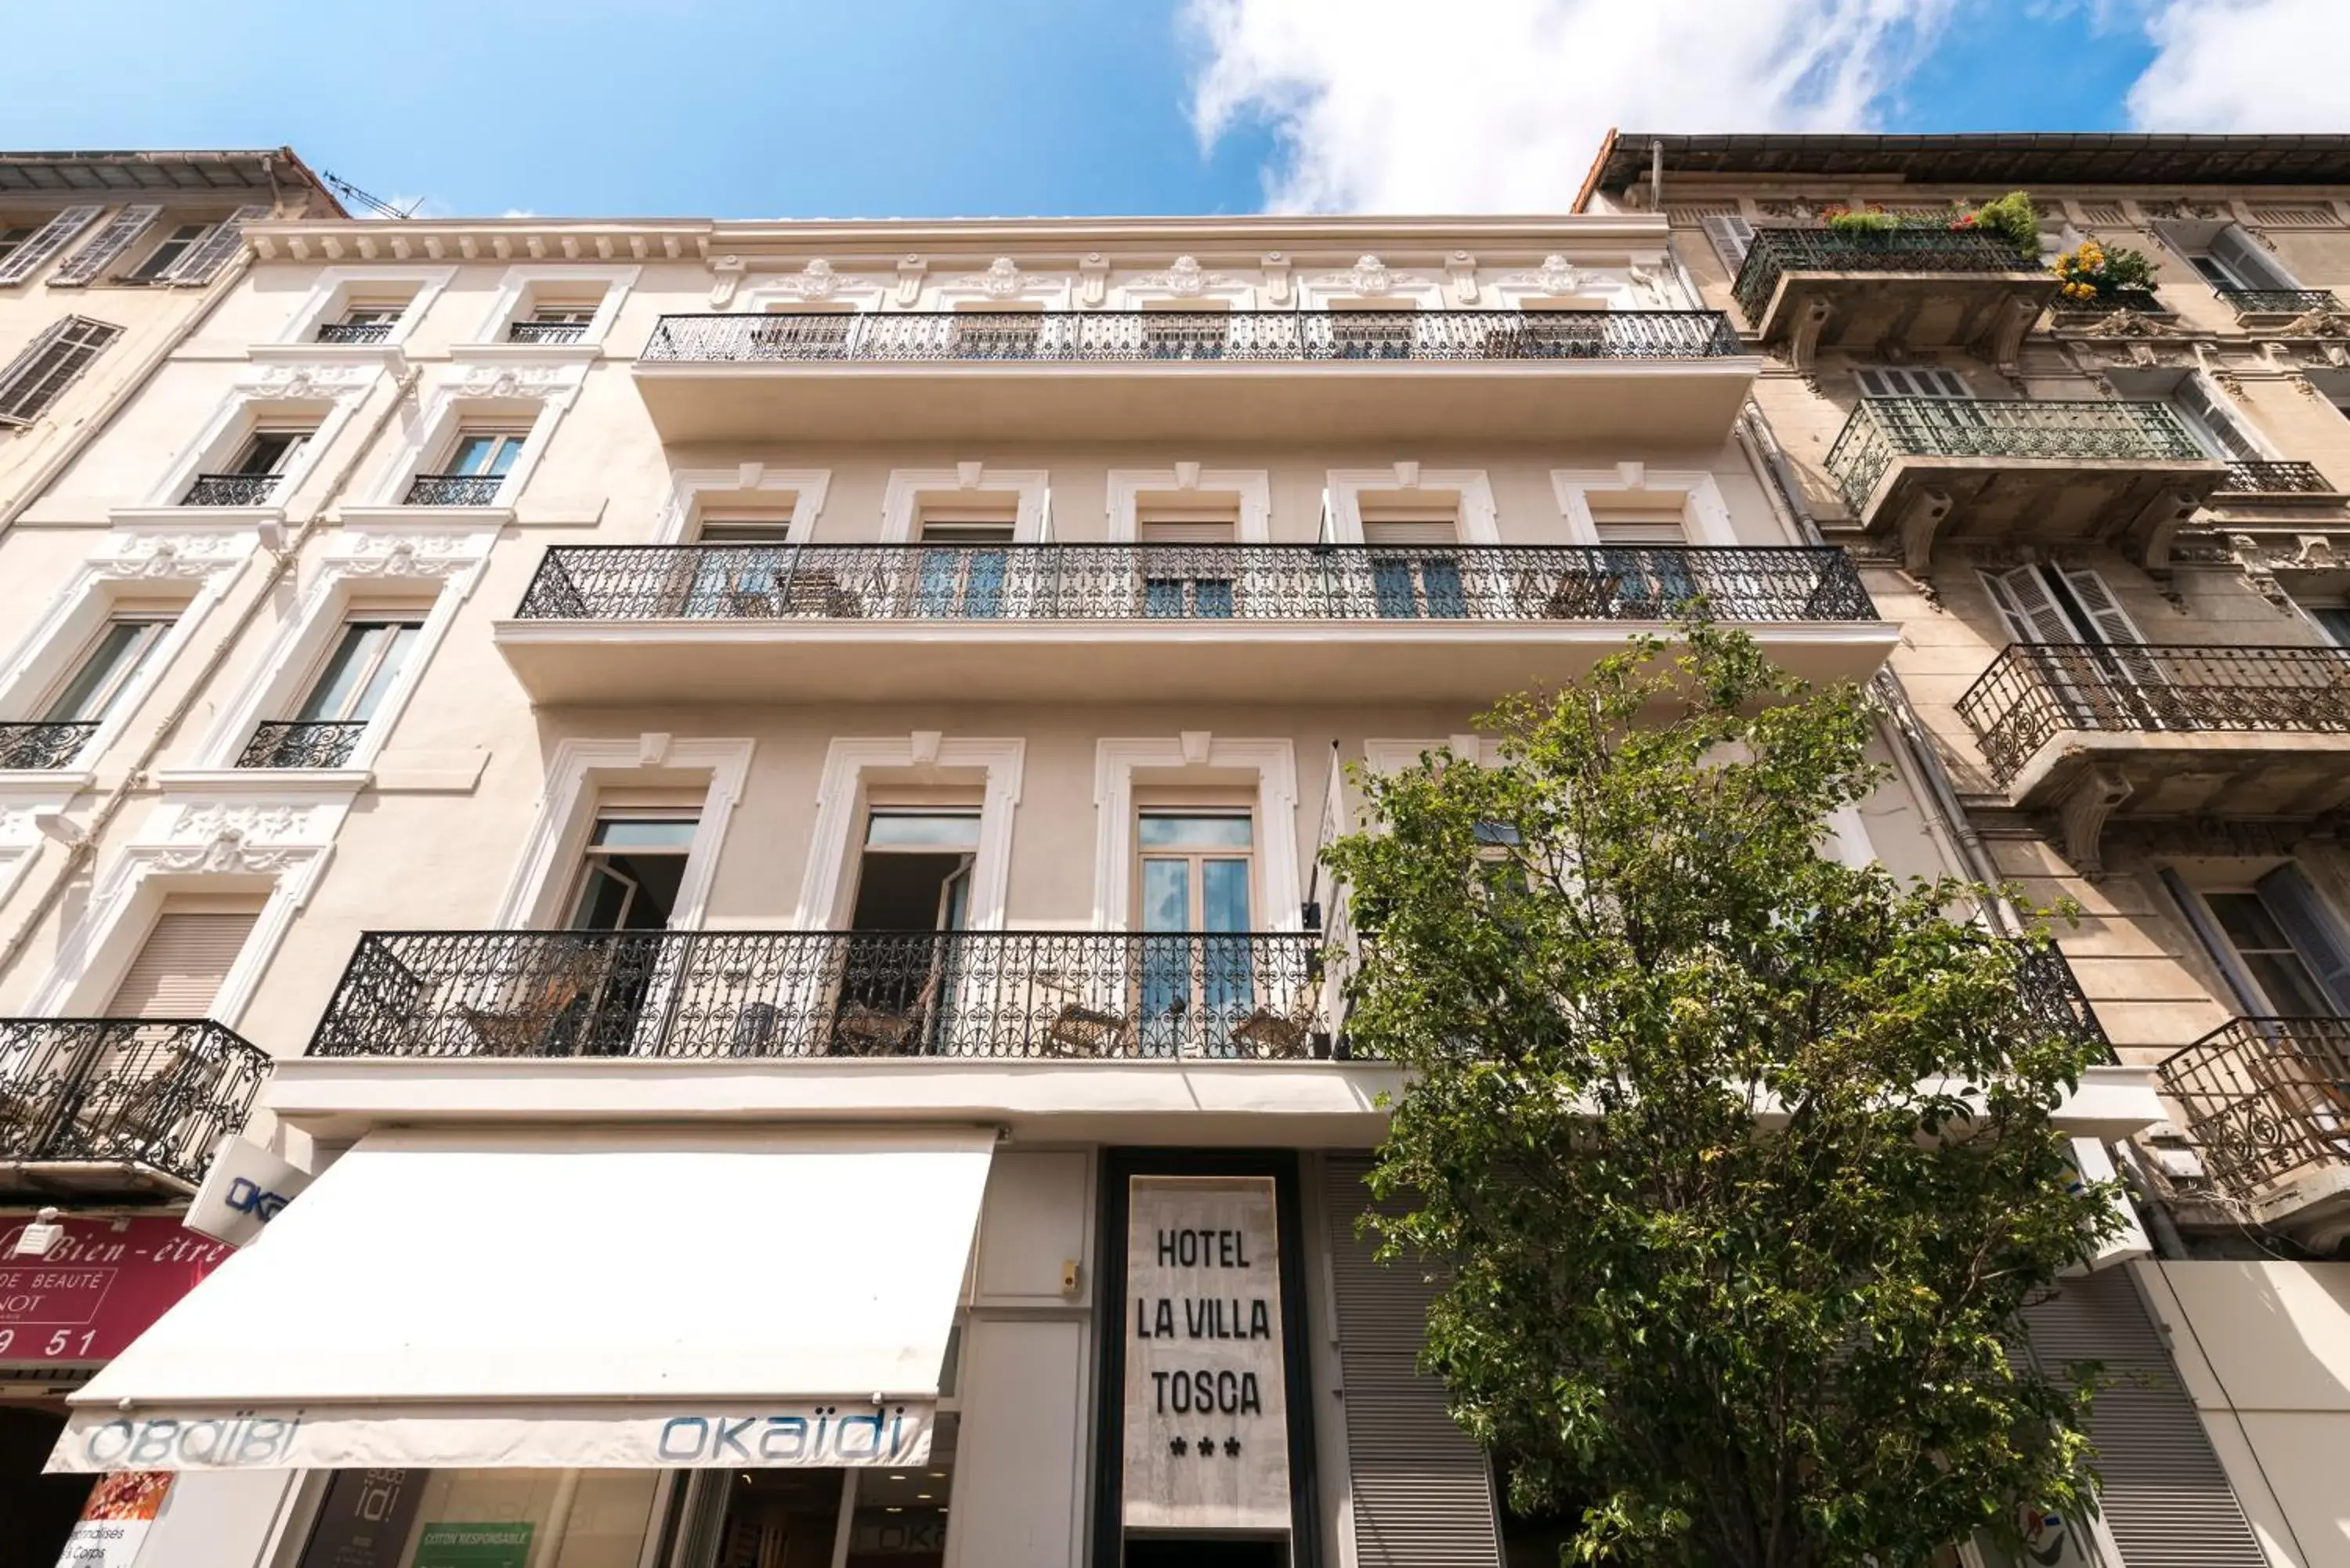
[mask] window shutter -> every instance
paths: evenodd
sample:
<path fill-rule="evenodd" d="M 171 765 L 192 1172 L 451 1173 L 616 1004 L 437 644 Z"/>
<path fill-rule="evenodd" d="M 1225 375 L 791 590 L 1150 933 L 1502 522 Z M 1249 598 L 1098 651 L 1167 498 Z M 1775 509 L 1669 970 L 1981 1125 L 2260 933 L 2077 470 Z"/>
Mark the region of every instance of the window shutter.
<path fill-rule="evenodd" d="M 1364 1179 L 1372 1162 L 1362 1157 L 1331 1156 L 1325 1162 L 1325 1210 L 1330 1251 L 1357 1568 L 1498 1568 L 1502 1556 L 1491 1473 L 1483 1454 L 1451 1417 L 1444 1384 L 1417 1368 L 1427 1311 L 1437 1289 L 1406 1264 L 1384 1265 L 1373 1261 L 1373 1244 L 1355 1231 L 1356 1218 L 1372 1205 Z"/>
<path fill-rule="evenodd" d="M 2033 566 L 2024 566 L 1996 574 L 1984 572 L 1981 576 L 2012 638 L 2020 643 L 2074 643 L 2084 640 Z"/>
<path fill-rule="evenodd" d="M 162 276 L 172 284 L 201 284 L 209 281 L 241 246 L 243 223 L 269 217 L 272 209 L 266 203 L 244 205 L 198 239 Z"/>
<path fill-rule="evenodd" d="M 2210 249 L 2254 287 L 2289 290 L 2300 286 L 2278 263 L 2274 257 L 2235 225 L 2230 225 L 2214 235 Z"/>
<path fill-rule="evenodd" d="M 2199 376 L 2191 373 L 2180 381 L 2171 398 L 2191 431 L 2202 436 L 2220 458 L 2258 462 L 2267 455 L 2228 410 L 2214 398 Z"/>
<path fill-rule="evenodd" d="M 68 258 L 49 281 L 51 286 L 86 285 L 98 276 L 127 249 L 162 213 L 161 205 L 134 205 L 123 207 L 97 234 Z"/>
<path fill-rule="evenodd" d="M 1229 510 L 1215 508 L 1183 508 L 1160 507 L 1140 509 L 1137 520 L 1137 536 L 1139 543 L 1159 545 L 1226 545 L 1235 541 L 1238 522 Z"/>
<path fill-rule="evenodd" d="M 50 221 L 0 263 L 0 285 L 15 284 L 27 279 L 104 211 L 101 203 L 69 206 L 57 213 Z"/>
<path fill-rule="evenodd" d="M 2287 937 L 2320 982 L 2339 1015 L 2350 1018 L 2350 949 L 2346 949 L 2336 920 L 2305 875 L 2295 866 L 2288 864 L 2258 879 L 2254 888 L 2285 929 Z"/>
<path fill-rule="evenodd" d="M 2251 1530 L 2170 1355 L 2126 1266 L 2066 1279 L 2053 1300 L 2023 1309 L 2032 1352 L 2048 1376 L 2062 1381 L 2068 1363 L 2100 1361 L 2110 1382 L 2097 1393 L 2089 1427 L 2101 1480 L 2101 1517 L 2128 1568 L 2264 1568 L 2269 1560 Z"/>
<path fill-rule="evenodd" d="M 1701 220 L 1703 232 L 1727 272 L 1734 277 L 1740 269 L 1752 241 L 1754 230 L 1744 217 L 1733 214 L 1708 215 Z"/>
<path fill-rule="evenodd" d="M 1855 372 L 1861 390 L 1865 396 L 1939 398 L 1969 400 L 1972 395 L 1963 379 L 1954 371 L 1930 367 L 1880 367 L 1858 369 Z"/>
<path fill-rule="evenodd" d="M 2241 959 L 2199 893 L 2190 887 L 2176 867 L 2165 867 L 2158 871 L 2158 877 L 2205 951 L 2223 978 L 2240 1012 L 2252 1016 L 2268 1011 L 2256 984 L 2246 971 Z"/>
<path fill-rule="evenodd" d="M 1457 525 L 1451 521 L 1419 520 L 1367 519 L 1363 524 L 1364 541 L 1367 545 L 1431 547 L 1451 545 L 1458 543 Z"/>
<path fill-rule="evenodd" d="M 40 416 L 120 332 L 120 327 L 77 317 L 67 317 L 45 331 L 0 374 L 0 424 L 24 424 Z"/>
<path fill-rule="evenodd" d="M 1645 507 L 1600 502 L 1590 505 L 1593 523 L 1602 544 L 1679 545 L 1689 542 L 1683 505 Z"/>
<path fill-rule="evenodd" d="M 114 994 L 107 1014 L 113 1017 L 190 1019 L 205 1017 L 258 918 L 260 904 L 255 900 L 247 909 L 175 909 L 169 901 Z"/>
<path fill-rule="evenodd" d="M 2095 641 L 2118 645 L 2142 644 L 2145 640 L 2104 581 L 2093 569 L 2063 569 L 2060 574 L 2064 584 L 2091 622 Z"/>

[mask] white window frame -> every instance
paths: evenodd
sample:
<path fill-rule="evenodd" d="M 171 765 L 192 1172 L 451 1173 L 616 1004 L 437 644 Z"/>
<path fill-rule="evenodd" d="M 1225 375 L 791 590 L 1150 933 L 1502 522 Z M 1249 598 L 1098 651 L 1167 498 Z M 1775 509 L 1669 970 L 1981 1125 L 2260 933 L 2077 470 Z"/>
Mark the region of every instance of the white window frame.
<path fill-rule="evenodd" d="M 729 503 L 755 506 L 787 494 L 791 500 L 787 543 L 795 545 L 809 542 L 827 496 L 831 474 L 829 469 L 772 469 L 755 462 L 727 469 L 690 469 L 674 472 L 670 503 L 656 525 L 653 544 L 674 545 L 694 543 L 705 513 Z"/>
<path fill-rule="evenodd" d="M 641 267 L 633 265 L 554 265 L 511 266 L 502 277 L 497 296 L 475 339 L 452 346 L 452 356 L 474 358 L 592 358 L 600 354 L 620 308 L 640 276 Z M 587 329 L 576 342 L 551 344 L 517 344 L 506 340 L 509 328 L 533 307 L 541 290 L 557 292 L 593 283 L 602 285 L 602 294 Z"/>
<path fill-rule="evenodd" d="M 194 769 L 164 774 L 167 786 L 192 787 L 222 771 L 236 777 L 260 770 L 237 770 L 236 763 L 258 724 L 289 718 L 354 614 L 405 600 L 421 611 L 421 628 L 406 660 L 379 703 L 350 757 L 337 770 L 265 770 L 277 775 L 305 775 L 355 790 L 361 787 L 460 610 L 482 576 L 496 536 L 494 527 L 463 532 L 442 529 L 349 529 L 331 542 L 292 615 L 283 622 L 250 674 L 222 708 L 199 746 Z"/>
<path fill-rule="evenodd" d="M 1246 787 L 1253 779 L 1255 800 L 1258 929 L 1301 931 L 1304 888 L 1297 838 L 1297 777 L 1294 748 L 1290 738 L 1229 738 L 1201 731 L 1168 737 L 1102 738 L 1097 742 L 1095 788 L 1097 827 L 1094 929 L 1104 931 L 1130 930 L 1138 848 L 1136 787 Z"/>
<path fill-rule="evenodd" d="M 540 929 L 563 917 L 598 814 L 600 795 L 608 789 L 702 788 L 705 794 L 668 928 L 681 930 L 702 927 L 732 815 L 739 805 L 756 744 L 749 738 L 678 738 L 661 732 L 624 739 L 564 739 L 547 763 L 547 783 L 536 817 L 493 923 L 499 929 Z"/>
<path fill-rule="evenodd" d="M 103 624 L 125 607 L 146 598 L 134 589 L 161 582 L 187 582 L 193 586 L 174 621 L 136 677 L 127 683 L 80 753 L 83 762 L 101 755 L 141 707 L 164 671 L 173 667 L 190 639 L 257 545 L 257 535 L 248 528 L 136 535 L 113 534 L 82 564 L 0 666 L 0 715 L 22 716 L 48 694 L 86 652 Z M 0 773 L 0 781 L 66 786 L 89 778 L 87 769 Z"/>
<path fill-rule="evenodd" d="M 1271 543 L 1271 511 L 1269 470 L 1207 470 L 1189 464 L 1167 469 L 1113 469 L 1107 473 L 1107 542 L 1130 544 L 1139 540 L 1139 495 L 1147 493 L 1209 493 L 1233 494 L 1239 498 L 1235 542 L 1251 545 Z"/>
<path fill-rule="evenodd" d="M 511 521 L 515 507 L 560 421 L 577 397 L 585 365 L 572 364 L 517 368 L 494 364 L 468 367 L 428 395 L 423 414 L 376 478 L 365 504 L 342 508 L 345 520 L 391 520 L 439 514 L 453 523 L 463 519 Z M 525 443 L 500 487 L 498 502 L 488 507 L 432 507 L 406 505 L 404 497 L 416 476 L 428 472 L 452 451 L 462 429 L 469 423 L 530 427 Z"/>
<path fill-rule="evenodd" d="M 285 519 L 289 503 L 310 476 L 374 383 L 372 376 L 361 381 L 340 374 L 340 366 L 321 365 L 318 376 L 291 375 L 240 386 L 213 413 L 194 441 L 175 458 L 147 499 L 143 511 L 168 514 L 230 514 L 242 519 Z M 263 506 L 233 508 L 188 507 L 184 500 L 199 474 L 223 472 L 259 431 L 307 419 L 312 428 L 300 451 L 281 473 L 271 500 Z"/>
<path fill-rule="evenodd" d="M 328 862 L 348 802 L 317 799 L 296 789 L 228 797 L 165 802 L 156 806 L 140 833 L 100 877 L 82 917 L 70 927 L 25 1010 L 31 1016 L 53 1017 L 91 1013 L 104 1006 L 145 940 L 166 898 L 174 895 L 265 895 L 262 910 L 206 1015 L 228 1027 L 235 1027 L 296 916 L 307 903 Z"/>
<path fill-rule="evenodd" d="M 1705 547 L 1732 547 L 1742 544 L 1715 475 L 1707 471 L 1648 470 L 1643 463 L 1628 462 L 1609 470 L 1551 470 L 1553 489 L 1566 527 L 1569 544 L 1596 546 L 1603 544 L 1588 498 L 1590 492 L 1636 492 L 1680 496 L 1688 545 Z"/>
<path fill-rule="evenodd" d="M 952 469 L 892 469 L 884 491 L 879 543 L 903 544 L 913 542 L 921 496 L 927 493 L 955 492 L 975 500 L 1008 493 L 1015 496 L 1014 544 L 1044 543 L 1048 521 L 1049 473 L 1042 470 L 1000 470 L 968 462 Z"/>
<path fill-rule="evenodd" d="M 1013 832 L 1023 785 L 1025 741 L 1017 737 L 949 737 L 939 732 L 916 732 L 899 737 L 835 737 L 827 748 L 817 793 L 817 810 L 793 926 L 799 930 L 835 930 L 846 927 L 851 869 L 859 856 L 870 785 L 963 782 L 975 774 L 983 790 L 978 846 L 973 855 L 965 929 L 1001 930 L 1006 922 Z"/>
<path fill-rule="evenodd" d="M 373 356 L 403 345 L 456 275 L 454 266 L 333 267 L 324 268 L 311 294 L 269 348 L 318 352 L 322 358 L 340 352 Z M 362 345 L 319 344 L 313 340 L 319 327 L 340 320 L 358 295 L 413 285 L 413 291 L 382 343 Z"/>
<path fill-rule="evenodd" d="M 1502 544 L 1494 497 L 1487 471 L 1482 469 L 1421 470 L 1414 463 L 1399 463 L 1390 468 L 1329 470 L 1326 480 L 1334 544 L 1361 545 L 1364 542 L 1360 496 L 1366 492 L 1400 491 L 1428 493 L 1432 504 L 1440 504 L 1446 493 L 1453 497 L 1459 512 L 1459 545 L 1490 545 Z"/>

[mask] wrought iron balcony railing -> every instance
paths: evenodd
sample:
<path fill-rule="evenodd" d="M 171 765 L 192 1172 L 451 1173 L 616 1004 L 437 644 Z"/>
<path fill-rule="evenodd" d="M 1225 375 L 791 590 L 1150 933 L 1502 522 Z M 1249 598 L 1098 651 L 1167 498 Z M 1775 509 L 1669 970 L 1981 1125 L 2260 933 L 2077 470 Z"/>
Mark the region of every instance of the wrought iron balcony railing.
<path fill-rule="evenodd" d="M 0 722 L 0 769 L 52 770 L 69 766 L 99 727 L 95 720 L 72 722 Z"/>
<path fill-rule="evenodd" d="M 1460 620 L 1531 622 L 1669 619 L 1696 598 L 1718 619 L 1762 622 L 1867 621 L 1877 614 L 1848 558 L 1840 550 L 1808 547 L 1240 545 L 705 545 L 680 546 L 560 546 L 548 549 L 517 613 L 521 618 L 584 620 L 1338 621 Z"/>
<path fill-rule="evenodd" d="M 1825 464 L 1850 506 L 1858 513 L 1887 468 L 1904 456 L 1981 458 L 1990 460 L 2195 461 L 2207 455 L 2174 412 L 2159 401 L 2095 400 L 2063 400 L 1876 397 L 1861 399 L 1831 448 Z"/>
<path fill-rule="evenodd" d="M 2311 312 L 2338 312 L 2342 307 L 2333 292 L 2326 290 L 2254 288 L 2220 286 L 2215 289 L 2220 298 L 2241 316 L 2258 315 L 2301 316 Z"/>
<path fill-rule="evenodd" d="M 579 342 L 586 337 L 588 323 L 518 320 L 510 325 L 507 336 L 508 342 L 518 344 L 570 344 Z"/>
<path fill-rule="evenodd" d="M 269 504 L 281 478 L 275 474 L 208 473 L 198 475 L 182 503 L 188 506 L 262 506 Z"/>
<path fill-rule="evenodd" d="M 220 1137 L 242 1129 L 272 1063 L 267 1055 L 233 1032 L 210 1021 L 94 1018 L 0 1019 L 0 1160 L 118 1163 L 151 1168 L 191 1186 L 201 1180 Z"/>
<path fill-rule="evenodd" d="M 421 474 L 414 477 L 405 497 L 404 504 L 439 506 L 489 506 L 496 504 L 504 482 L 503 474 Z"/>
<path fill-rule="evenodd" d="M 2104 1062 L 2110 1064 L 2116 1060 L 2109 1041 L 2073 970 L 2060 950 L 2053 946 L 2043 949 L 2018 940 L 2022 961 L 2018 973 L 2018 986 L 2026 1010 L 2042 1021 L 2070 1034 L 2100 1043 Z"/>
<path fill-rule="evenodd" d="M 312 1055 L 407 1056 L 891 1057 L 1120 1059 L 1302 1059 L 1332 1054 L 1320 936 L 1307 933 L 1112 933 L 1051 931 L 785 932 L 495 931 L 368 933 L 362 937 L 309 1046 Z"/>
<path fill-rule="evenodd" d="M 2228 461 L 2228 477 L 2220 488 L 2223 493 L 2266 495 L 2332 493 L 2334 487 L 2314 465 L 2304 462 Z"/>
<path fill-rule="evenodd" d="M 317 327 L 316 341 L 321 344 L 349 345 L 379 344 L 389 340 L 395 324 L 390 320 L 376 321 L 326 323 Z"/>
<path fill-rule="evenodd" d="M 1733 286 L 1733 295 L 1750 322 L 1759 322 L 1783 275 L 1796 272 L 1898 274 L 1958 273 L 2043 273 L 2037 265 L 2022 260 L 2012 244 L 1985 233 L 1930 228 L 1900 228 L 1874 233 L 1844 234 L 1825 228 L 1780 227 L 1756 230 Z"/>
<path fill-rule="evenodd" d="M 261 722 L 235 764 L 241 769 L 338 768 L 348 763 L 368 726 L 368 720 L 345 721 L 276 721 Z"/>
<path fill-rule="evenodd" d="M 2243 1017 L 2233 1020 L 2162 1061 L 2157 1072 L 2162 1093 L 2183 1108 L 2186 1133 L 2197 1147 L 2208 1176 L 2220 1189 L 2240 1199 L 2255 1199 L 2291 1179 L 2319 1168 L 2350 1167 L 2350 1021 L 2329 1017 Z"/>
<path fill-rule="evenodd" d="M 2117 289 L 2086 299 L 2070 299 L 2059 294 L 2049 306 L 2058 327 L 2078 329 L 2123 308 L 2143 316 L 2171 316 L 2175 313 L 2154 289 Z"/>
<path fill-rule="evenodd" d="M 1736 334 L 1721 313 L 1707 311 L 968 311 L 681 315 L 662 317 L 640 357 L 642 362 L 721 363 L 772 361 L 937 362 L 1282 362 L 1681 359 L 1733 357 L 1742 351 Z"/>
<path fill-rule="evenodd" d="M 2130 644 L 2016 644 L 2009 646 L 1957 702 L 1957 711 L 1977 736 L 1996 783 L 2005 785 L 2046 741 L 2063 732 L 2244 731 L 2350 732 L 2350 649 L 2319 647 L 2241 647 Z"/>

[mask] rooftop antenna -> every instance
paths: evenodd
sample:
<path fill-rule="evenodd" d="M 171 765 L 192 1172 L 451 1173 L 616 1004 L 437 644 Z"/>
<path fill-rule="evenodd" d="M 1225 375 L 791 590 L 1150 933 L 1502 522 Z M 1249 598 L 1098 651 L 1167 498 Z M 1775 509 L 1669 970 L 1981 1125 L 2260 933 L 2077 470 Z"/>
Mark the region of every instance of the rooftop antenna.
<path fill-rule="evenodd" d="M 412 202 L 404 209 L 381 200 L 328 171 L 321 170 L 321 178 L 338 198 L 370 216 L 391 219 L 406 219 L 413 214 L 418 202 Z"/>

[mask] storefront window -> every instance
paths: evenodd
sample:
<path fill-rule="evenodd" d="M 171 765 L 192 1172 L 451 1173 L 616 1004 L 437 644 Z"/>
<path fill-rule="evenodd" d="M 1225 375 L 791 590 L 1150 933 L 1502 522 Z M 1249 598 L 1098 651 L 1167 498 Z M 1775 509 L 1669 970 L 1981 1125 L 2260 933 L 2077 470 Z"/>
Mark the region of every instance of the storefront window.
<path fill-rule="evenodd" d="M 640 1568 L 656 1520 L 661 1476 L 653 1470 L 359 1470 L 338 1472 L 330 1484 L 302 1562 L 302 1568 Z"/>

